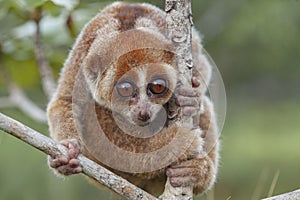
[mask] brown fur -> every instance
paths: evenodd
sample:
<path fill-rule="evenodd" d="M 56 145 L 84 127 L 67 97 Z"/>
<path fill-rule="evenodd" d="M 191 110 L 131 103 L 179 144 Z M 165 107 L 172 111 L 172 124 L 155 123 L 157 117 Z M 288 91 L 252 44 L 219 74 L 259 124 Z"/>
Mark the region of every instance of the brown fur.
<path fill-rule="evenodd" d="M 144 139 L 134 137 L 123 133 L 114 122 L 110 108 L 112 89 L 116 82 L 123 74 L 136 67 L 149 63 L 165 63 L 175 67 L 173 57 L 171 42 L 166 38 L 165 19 L 165 13 L 157 8 L 148 4 L 129 4 L 117 2 L 107 7 L 95 17 L 84 27 L 66 61 L 61 74 L 57 90 L 48 107 L 48 117 L 51 136 L 58 141 L 65 139 L 77 139 L 82 145 L 80 136 L 77 131 L 74 120 L 72 104 L 73 90 L 78 72 L 83 72 L 85 81 L 89 87 L 91 93 L 95 99 L 95 105 L 98 121 L 109 139 L 116 145 L 125 150 L 135 152 L 149 152 L 160 148 L 169 142 L 178 133 L 190 138 L 194 133 L 187 128 L 174 126 L 166 127 L 158 134 L 153 137 Z M 200 116 L 200 127 L 203 132 L 201 139 L 199 134 L 188 150 L 178 159 L 181 161 L 193 158 L 190 162 L 194 165 L 200 166 L 195 171 L 199 180 L 195 187 L 195 193 L 200 193 L 210 188 L 215 182 L 218 164 L 218 138 L 212 104 L 208 98 L 202 96 L 204 104 L 204 111 Z M 142 174 L 131 174 L 112 169 L 111 170 L 127 179 L 142 188 L 154 194 L 162 192 L 166 177 L 164 169 Z M 192 73 L 208 85 L 210 78 L 211 68 L 206 58 L 203 54 L 199 36 L 193 31 L 193 59 L 196 69 Z M 95 158 L 84 148 L 83 154 L 99 163 L 104 165 Z M 204 143 L 204 158 L 197 154 L 200 146 L 202 149 L 202 139 Z M 202 94 L 205 94 L 206 87 L 202 84 L 199 88 Z M 120 36 L 120 32 L 125 33 Z"/>

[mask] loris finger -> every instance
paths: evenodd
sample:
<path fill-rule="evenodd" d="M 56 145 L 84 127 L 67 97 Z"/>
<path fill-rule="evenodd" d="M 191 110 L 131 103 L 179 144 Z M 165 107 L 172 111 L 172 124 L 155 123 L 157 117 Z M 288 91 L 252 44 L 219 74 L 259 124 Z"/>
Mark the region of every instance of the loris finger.
<path fill-rule="evenodd" d="M 69 166 L 61 166 L 57 168 L 57 171 L 61 174 L 68 176 L 68 175 L 77 174 L 81 172 L 81 167 L 76 168 L 72 168 Z"/>
<path fill-rule="evenodd" d="M 169 177 L 181 177 L 188 176 L 193 174 L 193 168 L 168 168 L 166 172 L 166 175 Z"/>
<path fill-rule="evenodd" d="M 200 102 L 199 98 L 195 97 L 189 97 L 181 96 L 177 96 L 176 100 L 176 104 L 180 106 L 188 106 L 199 107 L 200 103 L 199 100 Z"/>
<path fill-rule="evenodd" d="M 74 158 L 78 158 L 77 157 L 80 153 L 80 146 L 77 141 L 78 140 L 72 139 L 68 139 L 66 140 L 62 140 L 60 143 L 64 146 L 68 148 L 68 155 L 70 159 Z"/>
<path fill-rule="evenodd" d="M 177 88 L 177 92 L 179 96 L 180 95 L 190 97 L 199 97 L 201 93 L 200 93 L 199 89 L 195 88 L 193 88 L 186 86 L 179 86 L 179 88 Z"/>
<path fill-rule="evenodd" d="M 74 148 L 75 147 L 70 148 L 68 151 L 68 155 L 70 159 L 74 158 L 78 158 L 77 157 L 79 154 L 79 150 Z"/>
<path fill-rule="evenodd" d="M 82 168 L 83 167 L 78 167 L 74 169 L 73 170 L 74 175 L 75 174 L 80 173 L 83 171 Z"/>
<path fill-rule="evenodd" d="M 198 113 L 199 109 L 199 107 L 194 107 L 186 106 L 188 107 L 183 107 L 182 110 L 183 115 L 188 116 L 194 116 Z"/>
<path fill-rule="evenodd" d="M 198 160 L 192 159 L 190 160 L 186 160 L 179 163 L 174 164 L 169 167 L 173 169 L 180 168 L 191 168 L 197 166 L 198 162 Z"/>
<path fill-rule="evenodd" d="M 74 168 L 78 168 L 76 167 L 80 166 L 80 164 L 78 160 L 76 159 L 71 159 L 69 162 L 70 167 Z"/>
<path fill-rule="evenodd" d="M 63 165 L 69 164 L 68 163 L 69 161 L 67 157 L 65 156 L 61 156 L 59 157 L 55 159 L 54 159 L 50 157 L 49 160 L 49 165 L 53 168 L 57 168 Z"/>
<path fill-rule="evenodd" d="M 198 78 L 194 77 L 192 77 L 192 86 L 195 87 L 199 87 L 200 85 L 200 80 Z"/>
<path fill-rule="evenodd" d="M 193 184 L 196 183 L 197 179 L 194 177 L 190 176 L 186 176 L 184 177 L 171 177 L 170 180 L 171 185 L 174 187 L 188 186 Z"/>

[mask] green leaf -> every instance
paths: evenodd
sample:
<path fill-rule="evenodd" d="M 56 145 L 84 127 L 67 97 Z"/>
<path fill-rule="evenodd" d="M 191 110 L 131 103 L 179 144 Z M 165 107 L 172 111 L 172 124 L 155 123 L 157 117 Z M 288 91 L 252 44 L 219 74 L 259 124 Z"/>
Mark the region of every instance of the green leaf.
<path fill-rule="evenodd" d="M 8 11 L 9 5 L 9 1 L 5 0 L 4 2 L 4 0 L 0 0 L 0 20 L 4 17 L 5 17 Z"/>
<path fill-rule="evenodd" d="M 7 37 L 12 37 L 12 29 L 24 23 L 25 21 L 15 15 L 11 12 L 8 13 L 4 16 L 6 17 L 0 18 L 0 42 L 3 43 L 4 39 L 5 41 Z"/>
<path fill-rule="evenodd" d="M 50 0 L 56 5 L 61 6 L 67 9 L 68 10 L 72 10 L 79 4 L 79 0 Z"/>
<path fill-rule="evenodd" d="M 31 11 L 37 7 L 41 6 L 46 2 L 48 1 L 46 0 L 12 0 L 12 1 L 16 6 L 17 4 L 18 9 L 27 10 L 27 11 Z"/>
<path fill-rule="evenodd" d="M 51 1 L 47 1 L 44 5 L 43 3 L 43 10 L 50 14 L 50 15 L 55 16 L 59 16 L 61 14 L 61 10 L 63 9 L 62 7 L 55 4 Z"/>

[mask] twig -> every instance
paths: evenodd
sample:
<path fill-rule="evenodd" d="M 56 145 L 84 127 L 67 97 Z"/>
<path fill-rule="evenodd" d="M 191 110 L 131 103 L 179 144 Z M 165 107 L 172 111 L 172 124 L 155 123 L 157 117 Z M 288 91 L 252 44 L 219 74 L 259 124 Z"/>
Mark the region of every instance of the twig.
<path fill-rule="evenodd" d="M 300 198 L 300 188 L 299 190 L 291 191 L 293 192 L 286 193 L 276 196 L 263 199 L 261 200 L 299 200 Z"/>
<path fill-rule="evenodd" d="M 68 14 L 70 15 L 68 15 L 65 23 L 66 25 L 66 27 L 70 35 L 74 40 L 76 36 L 76 34 L 75 25 L 73 19 L 73 17 L 71 13 Z"/>
<path fill-rule="evenodd" d="M 166 18 L 167 28 L 167 33 L 169 37 L 172 41 L 174 45 L 176 56 L 176 58 L 179 74 L 178 73 L 179 84 L 191 85 L 192 71 L 193 64 L 192 57 L 192 48 L 191 44 L 192 36 L 192 23 L 191 4 L 191 0 L 166 0 L 165 10 L 167 14 Z M 184 200 L 189 200 L 193 199 L 193 187 L 172 187 L 168 177 L 165 187 L 164 193 L 160 197 L 161 199 Z M 183 116 L 181 114 L 174 119 L 176 123 L 179 123 L 187 125 L 191 127 L 193 126 L 192 117 L 188 116 Z M 178 107 L 176 108 L 175 102 L 172 102 L 170 106 L 170 110 L 174 111 L 174 108 L 178 110 Z"/>
<path fill-rule="evenodd" d="M 0 108 L 14 107 L 18 108 L 23 112 L 29 117 L 36 121 L 44 123 L 48 122 L 47 121 L 46 112 L 37 106 L 34 102 L 30 100 L 22 90 L 14 83 L 12 81 L 4 66 L 1 69 L 1 76 L 3 79 L 7 87 L 9 92 L 9 96 L 0 98 Z"/>
<path fill-rule="evenodd" d="M 15 107 L 15 103 L 12 102 L 10 96 L 6 96 L 8 97 L 0 97 L 0 109 L 3 108 Z"/>
<path fill-rule="evenodd" d="M 46 123 L 47 121 L 46 112 L 40 108 L 28 98 L 20 88 L 16 85 L 12 83 L 11 83 L 9 87 L 10 96 L 8 97 L 13 105 L 18 108 L 22 111 L 28 116 L 34 120 L 39 122 Z"/>
<path fill-rule="evenodd" d="M 41 39 L 40 22 L 42 18 L 42 12 L 41 8 L 36 8 L 36 9 L 32 14 L 32 18 L 35 22 L 36 26 L 36 31 L 34 37 L 35 40 L 34 45 L 36 61 L 38 65 L 40 74 L 42 81 L 42 83 L 43 89 L 47 96 L 49 100 L 50 100 L 54 92 L 55 92 L 56 86 L 53 74 L 49 65 L 46 59 L 45 58 L 45 54 Z"/>
<path fill-rule="evenodd" d="M 272 195 L 275 189 L 276 184 L 277 184 L 280 172 L 280 170 L 278 170 L 275 174 L 272 181 L 268 194 L 268 197 L 274 196 Z"/>
<path fill-rule="evenodd" d="M 83 173 L 88 176 L 94 179 L 128 199 L 135 200 L 159 200 L 141 189 L 132 184 L 126 180 L 116 175 L 110 171 L 106 169 L 92 161 L 82 155 L 78 155 L 78 159 L 83 169 Z M 16 137 L 38 149 L 43 152 L 53 157 L 60 155 L 67 155 L 67 150 L 64 146 L 45 136 L 39 133 L 17 121 L 6 116 L 0 113 L 0 129 Z"/>

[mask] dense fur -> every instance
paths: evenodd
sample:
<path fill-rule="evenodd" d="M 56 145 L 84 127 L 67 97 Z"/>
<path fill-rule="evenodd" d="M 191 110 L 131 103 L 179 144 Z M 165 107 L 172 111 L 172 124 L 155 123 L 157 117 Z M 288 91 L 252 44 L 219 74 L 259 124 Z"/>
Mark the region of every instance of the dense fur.
<path fill-rule="evenodd" d="M 110 102 L 114 93 L 113 88 L 118 80 L 128 71 L 151 63 L 158 63 L 158 67 L 152 69 L 146 73 L 150 74 L 165 69 L 171 82 L 171 91 L 175 89 L 176 68 L 172 51 L 172 43 L 166 38 L 165 13 L 159 9 L 149 4 L 129 4 L 117 2 L 107 7 L 94 18 L 84 27 L 66 61 L 61 74 L 57 90 L 48 107 L 48 115 L 51 137 L 58 141 L 69 139 L 76 139 L 82 147 L 83 154 L 101 164 L 87 149 L 82 142 L 75 125 L 72 107 L 73 90 L 77 75 L 82 72 L 86 83 L 93 98 L 94 98 L 97 117 L 100 124 L 110 141 L 126 151 L 137 152 L 149 152 L 160 148 L 169 143 L 178 132 L 187 138 L 198 134 L 190 147 L 177 161 L 187 168 L 192 166 L 194 170 L 187 172 L 195 176 L 194 193 L 201 193 L 210 188 L 215 181 L 218 167 L 218 137 L 213 108 L 209 99 L 204 96 L 211 74 L 211 68 L 206 58 L 202 52 L 199 35 L 193 31 L 193 59 L 195 67 L 192 74 L 199 78 L 202 82 L 199 88 L 200 98 L 205 110 L 200 114 L 200 127 L 202 131 L 192 131 L 184 127 L 170 126 L 165 128 L 158 134 L 151 138 L 143 139 L 124 134 L 114 121 L 111 113 L 118 105 Z M 166 168 L 151 172 L 136 174 L 125 173 L 110 169 L 142 188 L 154 194 L 161 193 L 164 187 L 166 176 Z M 173 93 L 169 93 L 165 98 L 161 99 L 156 103 L 165 104 Z M 177 170 L 170 168 L 167 173 L 176 176 Z M 132 75 L 133 80 L 135 75 Z"/>

